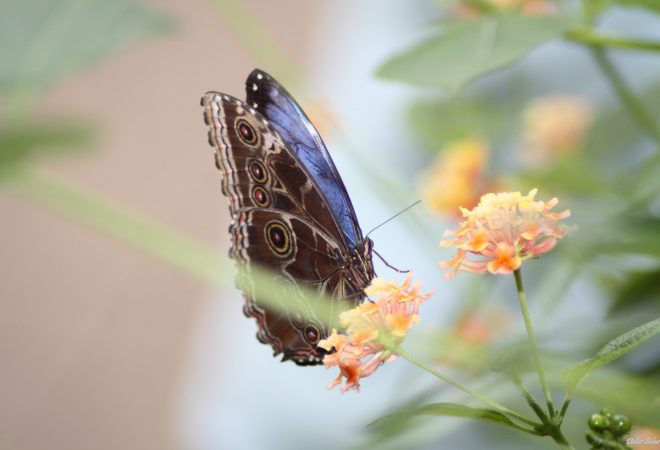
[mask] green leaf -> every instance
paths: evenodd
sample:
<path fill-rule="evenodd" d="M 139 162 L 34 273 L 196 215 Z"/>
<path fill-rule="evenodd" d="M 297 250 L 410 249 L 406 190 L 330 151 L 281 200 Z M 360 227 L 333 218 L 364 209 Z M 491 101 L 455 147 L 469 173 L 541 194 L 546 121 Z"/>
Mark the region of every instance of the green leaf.
<path fill-rule="evenodd" d="M 629 254 L 636 255 L 646 255 L 654 257 L 660 257 L 660 236 L 657 231 L 660 224 L 660 220 L 654 217 L 647 216 L 645 217 L 615 217 L 608 222 L 602 222 L 599 227 L 588 234 L 583 235 L 577 245 L 584 256 L 604 254 L 611 255 Z"/>
<path fill-rule="evenodd" d="M 630 167 L 629 160 L 641 158 L 636 154 L 631 158 L 630 152 L 639 142 L 645 139 L 644 135 L 640 134 L 639 126 L 630 115 L 629 110 L 618 101 L 613 104 L 599 107 L 598 115 L 589 135 L 587 143 L 589 156 L 596 162 L 601 164 L 605 162 L 616 168 L 623 169 L 628 172 Z M 644 108 L 648 110 L 650 114 L 656 117 L 660 114 L 660 83 L 652 83 L 639 91 L 638 100 L 644 102 Z"/>
<path fill-rule="evenodd" d="M 657 375 L 643 376 L 633 375 L 614 370 L 603 370 L 595 373 L 589 378 L 589 382 L 581 384 L 575 393 L 577 397 L 589 400 L 597 405 L 609 406 L 631 418 L 637 426 L 658 426 L 658 402 L 651 400 L 658 397 L 658 388 Z"/>
<path fill-rule="evenodd" d="M 627 332 L 611 341 L 607 344 L 593 357 L 567 369 L 565 375 L 567 379 L 568 388 L 569 392 L 574 392 L 581 382 L 591 373 L 597 369 L 615 360 L 647 340 L 660 332 L 660 318 L 659 318 Z"/>
<path fill-rule="evenodd" d="M 376 427 L 389 426 L 398 422 L 407 420 L 415 416 L 443 416 L 469 418 L 477 420 L 500 424 L 509 427 L 517 428 L 519 427 L 506 416 L 498 411 L 488 409 L 474 408 L 459 404 L 451 403 L 434 403 L 419 407 L 402 410 L 398 412 L 384 416 L 370 423 L 368 427 Z"/>
<path fill-rule="evenodd" d="M 412 106 L 409 113 L 410 126 L 415 136 L 419 138 L 434 151 L 441 145 L 450 140 L 477 136 L 491 139 L 502 134 L 511 124 L 508 108 L 509 103 L 495 99 L 461 99 L 456 96 L 446 100 L 422 101 Z"/>
<path fill-rule="evenodd" d="M 141 38 L 169 27 L 170 22 L 150 8 L 136 0 L 3 0 L 0 4 L 0 86 L 0 92 L 10 97 L 28 97 L 69 73 L 94 63 L 103 57 Z"/>
<path fill-rule="evenodd" d="M 57 122 L 41 121 L 37 124 L 33 123 L 12 126 L 0 129 L 0 172 L 5 173 L 13 169 L 16 164 L 24 163 L 36 154 L 49 155 L 70 153 L 74 151 L 86 151 L 93 135 L 93 127 L 79 122 L 63 122 L 59 119 Z"/>
<path fill-rule="evenodd" d="M 660 278 L 660 268 L 655 268 L 651 270 L 634 270 L 623 273 L 619 278 L 611 277 L 604 280 L 609 291 L 613 292 L 613 301 L 611 307 L 611 312 L 617 312 L 644 305 L 659 307 L 658 302 L 660 298 L 660 283 L 657 282 Z"/>
<path fill-rule="evenodd" d="M 409 425 L 410 420 L 412 416 L 406 418 L 402 417 L 398 419 L 394 419 L 387 422 L 387 426 L 374 425 L 369 424 L 369 438 L 371 441 L 370 445 L 366 445 L 365 448 L 377 448 L 378 444 L 394 440 L 396 438 L 400 439 L 404 435 L 417 428 Z M 437 387 L 429 387 L 411 397 L 407 398 L 402 402 L 398 402 L 397 406 L 391 408 L 399 411 L 407 411 L 419 408 L 428 402 L 430 398 L 437 394 Z M 374 423 L 381 419 L 377 419 Z"/>
<path fill-rule="evenodd" d="M 613 0 L 618 4 L 622 6 L 629 7 L 634 7 L 647 9 L 655 12 L 660 14 L 660 2 L 657 0 Z"/>
<path fill-rule="evenodd" d="M 469 81 L 482 75 L 515 62 L 537 46 L 559 36 L 570 24 L 570 20 L 564 16 L 532 17 L 509 13 L 508 14 L 490 15 L 477 20 L 450 22 L 442 31 L 387 61 L 378 69 L 376 75 L 382 78 L 422 86 L 444 87 L 453 90 L 457 90 Z"/>
<path fill-rule="evenodd" d="M 593 160 L 582 152 L 576 151 L 548 163 L 541 167 L 523 171 L 519 177 L 519 182 L 530 188 L 541 187 L 553 192 L 564 193 L 574 196 L 579 195 L 594 197 L 605 196 L 611 192 L 612 188 L 594 166 Z"/>
<path fill-rule="evenodd" d="M 511 376 L 518 376 L 526 372 L 533 370 L 534 368 L 527 341 L 520 341 L 512 344 L 500 350 L 491 358 L 490 365 L 493 371 L 502 373 Z"/>
<path fill-rule="evenodd" d="M 593 21 L 602 13 L 608 8 L 609 8 L 614 0 L 591 0 L 583 3 L 583 13 L 586 19 Z"/>

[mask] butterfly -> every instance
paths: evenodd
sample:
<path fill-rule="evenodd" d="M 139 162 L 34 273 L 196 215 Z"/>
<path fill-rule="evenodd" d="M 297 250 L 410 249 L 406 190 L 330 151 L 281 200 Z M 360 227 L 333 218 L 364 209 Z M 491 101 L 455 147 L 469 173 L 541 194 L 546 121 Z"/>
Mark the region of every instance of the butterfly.
<path fill-rule="evenodd" d="M 300 365 L 319 365 L 327 351 L 317 345 L 319 341 L 327 337 L 333 324 L 321 319 L 315 312 L 313 303 L 300 293 L 298 286 L 310 288 L 329 299 L 334 310 L 341 311 L 359 304 L 365 297 L 364 290 L 375 276 L 372 260 L 373 241 L 363 235 L 348 193 L 331 157 L 318 132 L 292 96 L 274 79 L 262 70 L 254 69 L 246 79 L 246 102 L 220 92 L 209 91 L 201 99 L 210 144 L 214 149 L 215 163 L 222 175 L 221 187 L 224 195 L 229 198 L 231 248 L 228 255 L 237 262 L 240 279 L 249 278 L 251 269 L 257 266 L 269 270 L 279 287 L 288 286 L 285 308 L 270 308 L 261 303 L 248 283 L 241 283 L 245 300 L 243 309 L 246 316 L 255 318 L 258 326 L 257 338 L 260 342 L 271 345 L 275 355 L 283 354 L 282 361 L 291 360 Z"/>

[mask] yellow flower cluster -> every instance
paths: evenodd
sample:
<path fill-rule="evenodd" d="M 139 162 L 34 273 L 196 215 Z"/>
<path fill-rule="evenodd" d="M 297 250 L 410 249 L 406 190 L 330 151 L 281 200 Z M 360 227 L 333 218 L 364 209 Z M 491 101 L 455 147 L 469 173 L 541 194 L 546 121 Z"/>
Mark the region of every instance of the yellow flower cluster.
<path fill-rule="evenodd" d="M 577 97 L 560 94 L 556 94 L 538 98 L 527 106 L 523 115 L 523 132 L 522 141 L 524 152 L 521 156 L 524 163 L 531 166 L 541 166 L 558 157 L 580 149 L 583 145 L 589 128 L 593 119 L 593 114 L 588 103 Z"/>
<path fill-rule="evenodd" d="M 466 138 L 449 143 L 439 154 L 431 166 L 421 177 L 421 195 L 425 203 L 431 210 L 443 214 L 455 214 L 459 207 L 471 207 L 476 205 L 481 194 L 486 192 L 484 173 L 488 159 L 489 150 L 485 141 L 475 138 Z"/>

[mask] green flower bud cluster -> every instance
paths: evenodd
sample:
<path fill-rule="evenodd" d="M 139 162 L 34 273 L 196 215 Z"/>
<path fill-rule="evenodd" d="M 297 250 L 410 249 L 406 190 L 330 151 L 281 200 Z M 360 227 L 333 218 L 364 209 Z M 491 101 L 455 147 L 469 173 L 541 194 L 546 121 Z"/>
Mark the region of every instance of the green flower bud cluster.
<path fill-rule="evenodd" d="M 621 450 L 630 449 L 625 444 L 623 436 L 631 430 L 632 424 L 629 418 L 621 414 L 617 414 L 610 408 L 602 408 L 599 413 L 592 414 L 588 421 L 590 430 L 586 434 L 586 439 L 592 446 L 592 450 L 600 449 L 615 450 Z"/>

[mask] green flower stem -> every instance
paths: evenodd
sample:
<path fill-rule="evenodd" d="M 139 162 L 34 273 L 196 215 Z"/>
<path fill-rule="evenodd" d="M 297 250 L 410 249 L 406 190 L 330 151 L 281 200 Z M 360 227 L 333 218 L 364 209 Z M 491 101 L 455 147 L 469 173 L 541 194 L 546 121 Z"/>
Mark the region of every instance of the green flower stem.
<path fill-rule="evenodd" d="M 563 420 L 564 417 L 569 405 L 571 401 L 571 397 L 570 393 L 567 392 L 559 413 L 560 420 Z"/>
<path fill-rule="evenodd" d="M 660 42 L 640 40 L 623 37 L 602 34 L 589 27 L 579 27 L 567 31 L 564 36 L 569 40 L 576 42 L 593 46 L 645 51 L 660 52 Z"/>
<path fill-rule="evenodd" d="M 552 398 L 540 360 L 537 347 L 536 340 L 532 326 L 527 305 L 526 295 L 524 289 L 520 269 L 516 269 L 514 273 L 521 309 L 527 331 L 529 343 L 531 348 L 533 360 L 546 401 L 550 418 L 555 417 L 555 412 Z"/>
<path fill-rule="evenodd" d="M 556 426 L 550 430 L 548 434 L 559 446 L 561 448 L 565 450 L 574 450 L 574 447 L 568 442 L 558 426 Z"/>
<path fill-rule="evenodd" d="M 513 381 L 523 394 L 529 405 L 534 411 L 541 420 L 543 424 L 547 426 L 551 424 L 550 420 L 543 410 L 531 394 L 523 384 L 520 377 L 516 376 Z"/>
<path fill-rule="evenodd" d="M 508 416 L 515 418 L 524 423 L 537 427 L 539 424 L 523 415 L 514 411 L 507 407 L 498 403 L 491 399 L 456 381 L 441 373 L 432 367 L 420 361 L 400 347 L 397 347 L 393 352 L 445 382 L 490 406 L 502 413 Z M 533 434 L 539 434 L 534 430 L 529 430 L 525 428 L 524 430 Z"/>
<path fill-rule="evenodd" d="M 523 384 L 519 377 L 514 377 L 514 383 L 519 387 L 529 404 L 539 417 L 545 426 L 545 428 L 539 430 L 541 435 L 550 436 L 562 449 L 574 449 L 567 441 L 563 435 L 560 428 L 567 407 L 570 400 L 564 402 L 561 413 L 560 412 L 558 420 L 552 421 L 545 413 L 540 406 L 535 400 L 531 394 Z"/>
<path fill-rule="evenodd" d="M 640 128 L 660 146 L 660 130 L 652 114 L 650 114 L 637 98 L 628 86 L 621 75 L 607 57 L 605 50 L 596 46 L 592 46 L 592 54 L 596 62 L 621 100 L 638 124 Z"/>

